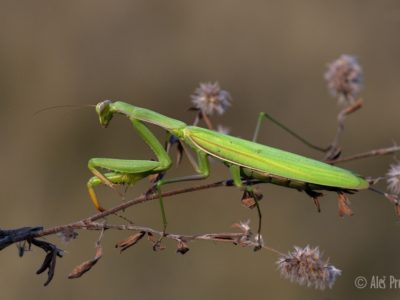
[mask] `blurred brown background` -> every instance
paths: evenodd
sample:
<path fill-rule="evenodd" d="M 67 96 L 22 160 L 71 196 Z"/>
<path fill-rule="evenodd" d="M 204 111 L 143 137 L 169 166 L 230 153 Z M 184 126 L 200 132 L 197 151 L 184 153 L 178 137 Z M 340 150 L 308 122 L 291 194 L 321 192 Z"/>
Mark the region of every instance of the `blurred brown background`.
<path fill-rule="evenodd" d="M 49 106 L 71 104 L 95 104 L 105 98 L 124 100 L 191 123 L 194 115 L 186 110 L 190 105 L 189 96 L 201 81 L 217 81 L 230 92 L 235 102 L 223 117 L 214 118 L 215 123 L 230 127 L 233 135 L 251 138 L 258 112 L 267 111 L 313 141 L 325 145 L 331 141 L 336 129 L 337 104 L 327 91 L 323 77 L 326 64 L 344 53 L 357 55 L 365 71 L 364 108 L 347 120 L 342 145 L 345 155 L 391 145 L 394 140 L 399 141 L 400 43 L 398 37 L 400 25 L 400 3 L 396 1 L 104 1 L 4 1 L 0 2 L 0 77 L 1 199 L 0 226 L 6 228 L 38 224 L 48 226 L 74 221 L 94 213 L 86 191 L 87 159 L 100 156 L 143 159 L 153 157 L 149 150 L 137 136 L 125 118 L 115 118 L 107 131 L 99 127 L 93 108 L 51 110 L 33 117 L 35 111 Z M 190 252 L 183 256 L 175 253 L 175 244 L 168 242 L 166 251 L 154 253 L 146 241 L 120 255 L 114 247 L 115 242 L 126 237 L 128 233 L 107 232 L 104 238 L 105 255 L 92 271 L 76 281 L 65 278 L 75 265 L 93 256 L 97 232 L 81 232 L 78 239 L 65 246 L 55 237 L 48 238 L 68 252 L 58 263 L 55 279 L 46 289 L 42 287 L 46 275 L 35 276 L 44 254 L 36 248 L 20 260 L 13 245 L 0 253 L 0 289 L 2 298 L 79 299 L 90 296 L 99 299 L 123 298 L 146 299 L 232 299 L 278 297 L 290 299 L 343 299 L 352 297 L 396 299 L 400 290 L 356 289 L 353 283 L 356 276 L 400 276 L 399 241 L 399 225 L 388 201 L 371 192 L 362 192 L 351 197 L 355 217 L 339 219 L 334 193 L 322 199 L 322 213 L 318 214 L 306 194 L 265 184 L 263 191 L 264 236 L 267 244 L 287 253 L 295 245 L 318 245 L 335 266 L 343 270 L 334 288 L 323 292 L 293 284 L 280 278 L 275 265 L 276 256 L 266 251 L 254 253 L 249 249 L 210 243 L 192 243 Z M 189 233 L 226 231 L 232 223 L 250 218 L 256 223 L 256 213 L 240 207 L 240 192 L 233 188 L 205 191 L 170 198 L 165 202 L 171 231 Z M 265 124 L 260 139 L 264 143 L 316 158 L 322 157 L 271 124 Z M 154 202 L 130 209 L 127 214 L 139 224 L 160 228 L 161 221 L 158 204 Z M 385 174 L 392 157 L 380 157 L 341 165 L 368 176 Z M 120 200 L 108 188 L 99 188 L 99 195 L 108 206 Z M 228 173 L 223 166 L 214 163 L 211 181 L 227 177 Z M 138 195 L 148 184 L 144 182 L 129 190 L 129 198 Z M 180 169 L 171 171 L 170 175 L 191 172 L 186 160 Z M 164 136 L 161 130 L 155 129 L 160 137 Z"/>

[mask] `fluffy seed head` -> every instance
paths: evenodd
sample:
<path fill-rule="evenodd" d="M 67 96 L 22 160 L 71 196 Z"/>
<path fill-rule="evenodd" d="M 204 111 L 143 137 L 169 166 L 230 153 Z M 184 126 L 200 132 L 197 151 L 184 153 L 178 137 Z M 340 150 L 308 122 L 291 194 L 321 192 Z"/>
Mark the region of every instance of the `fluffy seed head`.
<path fill-rule="evenodd" d="M 295 247 L 293 251 L 284 256 L 281 256 L 276 263 L 279 271 L 284 278 L 301 285 L 305 285 L 308 287 L 313 286 L 317 289 L 324 289 L 327 287 L 332 288 L 338 275 L 341 275 L 341 271 L 333 266 L 328 264 L 328 261 L 323 261 L 322 256 L 318 247 L 313 248 L 306 246 L 305 248 Z"/>
<path fill-rule="evenodd" d="M 200 85 L 191 96 L 191 100 L 195 108 L 200 110 L 207 115 L 211 115 L 215 112 L 222 115 L 231 104 L 231 98 L 230 94 L 226 91 L 221 89 L 217 81 L 214 83 L 200 83 Z"/>
<path fill-rule="evenodd" d="M 387 187 L 389 191 L 395 194 L 400 194 L 400 163 L 396 163 L 391 165 L 389 170 L 387 174 Z"/>
<path fill-rule="evenodd" d="M 356 100 L 357 96 L 361 89 L 363 80 L 362 75 L 362 69 L 355 56 L 343 54 L 337 59 L 328 65 L 327 70 L 324 75 L 324 77 L 327 82 L 328 88 L 333 97 L 337 97 L 340 104 L 348 104 Z"/>

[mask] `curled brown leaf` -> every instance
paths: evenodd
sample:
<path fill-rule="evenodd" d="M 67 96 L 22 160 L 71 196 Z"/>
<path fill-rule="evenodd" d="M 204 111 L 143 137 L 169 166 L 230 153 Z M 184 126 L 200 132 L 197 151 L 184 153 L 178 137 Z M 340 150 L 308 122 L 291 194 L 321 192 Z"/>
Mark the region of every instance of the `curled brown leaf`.
<path fill-rule="evenodd" d="M 354 214 L 349 206 L 349 202 L 347 197 L 342 193 L 338 193 L 338 199 L 337 197 L 338 203 L 339 215 L 340 217 L 347 216 L 351 216 Z"/>
<path fill-rule="evenodd" d="M 136 233 L 131 235 L 127 238 L 126 239 L 119 242 L 115 245 L 116 248 L 120 248 L 120 252 L 122 252 L 139 242 L 142 239 L 146 232 L 142 231 Z"/>
<path fill-rule="evenodd" d="M 182 255 L 186 253 L 190 250 L 188 246 L 184 241 L 180 240 L 178 242 L 177 249 L 177 253 L 183 254 Z"/>
<path fill-rule="evenodd" d="M 102 256 L 103 252 L 102 250 L 102 246 L 99 244 L 97 244 L 96 249 L 95 257 L 93 259 L 86 261 L 75 267 L 71 273 L 68 276 L 69 279 L 73 279 L 81 277 L 81 276 L 87 272 L 92 269 L 92 268 L 99 260 Z"/>

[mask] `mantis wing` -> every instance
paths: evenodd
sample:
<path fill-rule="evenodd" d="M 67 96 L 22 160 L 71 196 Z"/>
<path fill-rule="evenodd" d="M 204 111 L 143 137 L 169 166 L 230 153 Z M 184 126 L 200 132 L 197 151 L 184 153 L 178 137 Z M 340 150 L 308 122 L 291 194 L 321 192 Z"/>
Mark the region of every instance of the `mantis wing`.
<path fill-rule="evenodd" d="M 267 146 L 242 139 L 219 133 L 203 128 L 192 126 L 188 126 L 184 131 L 184 135 L 190 142 L 210 155 L 227 162 L 258 171 L 267 175 L 274 175 L 294 180 L 326 186 L 335 187 L 346 189 L 365 189 L 369 187 L 369 183 L 363 178 L 355 174 L 348 170 L 337 167 L 293 153 Z"/>

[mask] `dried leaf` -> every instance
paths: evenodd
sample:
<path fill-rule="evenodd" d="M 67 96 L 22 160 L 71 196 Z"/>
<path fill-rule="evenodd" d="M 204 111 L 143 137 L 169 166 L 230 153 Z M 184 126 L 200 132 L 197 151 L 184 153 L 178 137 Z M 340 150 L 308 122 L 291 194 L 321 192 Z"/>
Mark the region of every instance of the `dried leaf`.
<path fill-rule="evenodd" d="M 54 276 L 55 272 L 56 262 L 56 258 L 58 257 L 62 257 L 64 252 L 60 249 L 56 247 L 57 246 L 48 242 L 39 240 L 33 238 L 28 240 L 29 243 L 34 245 L 44 250 L 47 254 L 41 266 L 36 272 L 36 274 L 40 274 L 43 273 L 47 268 L 48 270 L 48 277 L 45 283 L 44 282 L 44 286 L 46 286 L 50 283 Z"/>
<path fill-rule="evenodd" d="M 254 209 L 252 208 L 256 207 L 256 201 L 260 201 L 263 197 L 264 196 L 260 193 L 254 192 L 244 191 L 241 201 L 243 206 L 244 206 L 247 208 Z"/>
<path fill-rule="evenodd" d="M 99 260 L 102 256 L 103 252 L 101 244 L 97 244 L 96 249 L 95 257 L 93 259 L 86 261 L 75 267 L 71 273 L 68 276 L 69 279 L 73 279 L 81 277 L 81 276 L 87 272 L 92 269 L 92 268 Z"/>
<path fill-rule="evenodd" d="M 115 245 L 116 248 L 120 248 L 120 252 L 122 252 L 129 248 L 137 243 L 142 239 L 146 232 L 142 231 L 129 236 L 128 238 L 119 242 Z"/>
<path fill-rule="evenodd" d="M 256 201 L 251 197 L 246 197 L 248 198 L 243 198 L 241 199 L 242 205 L 246 207 L 247 208 L 254 209 L 252 208 L 256 207 Z"/>
<path fill-rule="evenodd" d="M 338 203 L 339 215 L 340 217 L 347 216 L 351 216 L 354 214 L 350 208 L 349 206 L 349 202 L 346 196 L 342 193 L 338 193 L 338 199 L 337 197 Z"/>
<path fill-rule="evenodd" d="M 177 253 L 183 254 L 182 255 L 186 253 L 190 250 L 188 246 L 184 241 L 180 240 L 178 242 L 177 249 Z"/>
<path fill-rule="evenodd" d="M 348 115 L 352 113 L 353 113 L 361 108 L 363 104 L 363 100 L 360 98 L 357 100 L 349 106 L 343 109 L 342 113 L 347 116 Z"/>

